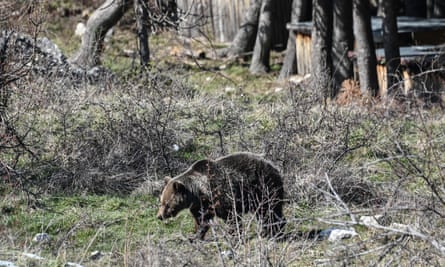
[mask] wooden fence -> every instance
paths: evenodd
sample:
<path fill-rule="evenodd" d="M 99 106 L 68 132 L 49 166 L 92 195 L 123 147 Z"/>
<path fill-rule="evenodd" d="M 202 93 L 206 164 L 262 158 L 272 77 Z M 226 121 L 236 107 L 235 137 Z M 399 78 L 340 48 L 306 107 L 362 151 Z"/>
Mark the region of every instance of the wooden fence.
<path fill-rule="evenodd" d="M 255 0 L 177 0 L 178 6 L 182 11 L 182 15 L 183 19 L 180 25 L 180 31 L 182 35 L 189 37 L 206 36 L 212 40 L 220 42 L 228 42 L 232 41 L 240 26 L 243 23 L 245 15 L 250 5 Z M 290 13 L 292 0 L 280 0 L 273 11 L 276 15 L 273 26 L 273 35 L 272 40 L 274 49 L 281 50 L 285 48 L 289 33 L 285 26 L 290 20 Z"/>
<path fill-rule="evenodd" d="M 228 42 L 232 40 L 236 33 L 252 0 L 177 0 L 178 6 L 182 11 L 184 19 L 181 24 L 181 34 L 190 37 L 202 36 L 203 34 L 212 39 L 221 42 Z"/>

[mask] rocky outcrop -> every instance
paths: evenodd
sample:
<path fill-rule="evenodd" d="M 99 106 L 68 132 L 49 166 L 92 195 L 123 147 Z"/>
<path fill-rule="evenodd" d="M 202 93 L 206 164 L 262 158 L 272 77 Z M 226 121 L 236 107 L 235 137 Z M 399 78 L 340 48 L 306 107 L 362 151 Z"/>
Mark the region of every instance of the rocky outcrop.
<path fill-rule="evenodd" d="M 56 44 L 46 37 L 36 38 L 32 36 L 22 33 L 10 31 L 2 31 L 0 34 L 0 49 L 2 56 L 0 59 L 2 65 L 7 66 L 6 72 L 14 72 L 18 71 L 31 75 L 43 76 L 54 79 L 61 79 L 65 82 L 82 83 L 84 82 L 93 83 L 103 82 L 104 80 L 115 79 L 115 75 L 107 69 L 101 66 L 96 66 L 90 69 L 86 69 L 69 63 L 67 58 Z"/>

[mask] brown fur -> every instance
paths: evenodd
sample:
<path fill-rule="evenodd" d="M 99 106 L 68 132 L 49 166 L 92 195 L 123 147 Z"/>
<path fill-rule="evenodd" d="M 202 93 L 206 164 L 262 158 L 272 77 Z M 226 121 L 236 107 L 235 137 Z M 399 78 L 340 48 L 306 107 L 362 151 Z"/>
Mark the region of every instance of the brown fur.
<path fill-rule="evenodd" d="M 213 160 L 208 159 L 197 161 L 186 171 L 173 178 L 166 177 L 166 183 L 160 198 L 160 206 L 157 216 L 160 220 L 176 216 L 179 211 L 189 208 L 195 220 L 195 228 L 197 237 L 203 239 L 209 228 L 209 222 L 216 216 L 230 223 L 234 224 L 236 216 L 249 212 L 255 213 L 257 217 L 263 225 L 263 235 L 274 236 L 281 234 L 285 223 L 282 210 L 284 190 L 281 176 L 276 167 L 268 161 L 255 154 L 244 152 L 239 152 Z"/>

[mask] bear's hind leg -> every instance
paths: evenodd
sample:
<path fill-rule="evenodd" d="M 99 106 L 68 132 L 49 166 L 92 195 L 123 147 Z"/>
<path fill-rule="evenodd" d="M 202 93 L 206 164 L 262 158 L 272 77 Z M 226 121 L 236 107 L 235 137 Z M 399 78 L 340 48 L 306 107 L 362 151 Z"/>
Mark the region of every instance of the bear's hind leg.
<path fill-rule="evenodd" d="M 262 237 L 277 238 L 281 238 L 284 233 L 284 229 L 286 222 L 282 210 L 282 204 L 277 204 L 274 206 L 265 205 L 268 207 L 264 207 L 256 214 L 257 216 L 258 222 L 262 224 L 261 226 L 262 228 L 261 235 Z"/>

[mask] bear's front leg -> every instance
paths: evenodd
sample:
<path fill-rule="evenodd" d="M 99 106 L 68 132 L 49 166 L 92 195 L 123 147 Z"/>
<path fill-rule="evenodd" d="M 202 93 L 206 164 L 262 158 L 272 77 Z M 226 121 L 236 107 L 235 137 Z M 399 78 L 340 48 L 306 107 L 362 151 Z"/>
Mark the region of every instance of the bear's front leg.
<path fill-rule="evenodd" d="M 206 234 L 210 228 L 210 224 L 209 221 L 204 221 L 199 218 L 194 218 L 195 220 L 195 234 L 194 236 L 189 238 L 190 241 L 192 241 L 196 239 L 203 240 L 204 240 Z"/>
<path fill-rule="evenodd" d="M 203 212 L 202 210 L 196 211 L 192 210 L 192 214 L 194 218 L 195 222 L 195 238 L 197 238 L 203 241 L 206 234 L 210 228 L 210 222 L 213 218 L 214 216 L 212 212 Z"/>
<path fill-rule="evenodd" d="M 208 221 L 206 222 L 201 222 L 201 224 L 197 227 L 196 232 L 196 238 L 201 239 L 199 240 L 204 240 L 206 234 L 210 228 L 209 222 Z"/>

